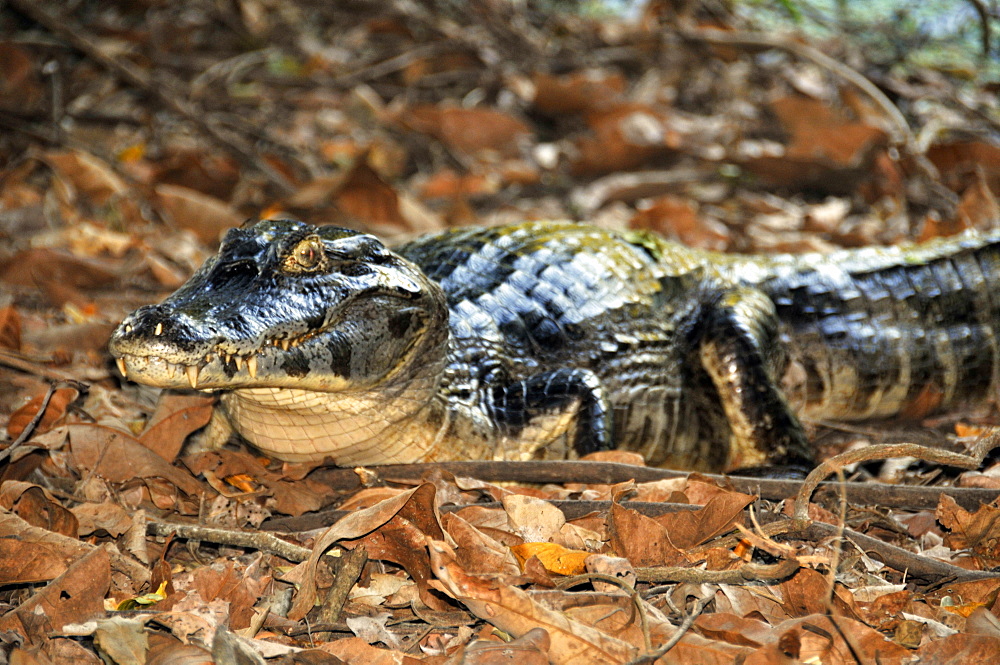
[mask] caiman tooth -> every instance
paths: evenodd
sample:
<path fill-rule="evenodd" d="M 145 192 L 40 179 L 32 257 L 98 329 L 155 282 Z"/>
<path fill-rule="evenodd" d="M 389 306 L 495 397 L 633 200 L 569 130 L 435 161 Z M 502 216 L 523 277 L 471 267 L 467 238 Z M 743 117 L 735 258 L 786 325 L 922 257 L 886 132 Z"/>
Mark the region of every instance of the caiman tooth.
<path fill-rule="evenodd" d="M 290 345 L 290 341 L 287 339 L 282 339 L 281 342 L 281 346 L 284 351 L 288 351 Z"/>
<path fill-rule="evenodd" d="M 168 376 L 171 380 L 175 378 L 177 370 L 177 365 L 168 361 L 164 361 L 166 365 Z"/>
<path fill-rule="evenodd" d="M 243 357 L 239 355 L 235 355 L 235 362 L 236 370 L 239 371 L 242 369 L 243 361 Z"/>
<path fill-rule="evenodd" d="M 232 359 L 232 354 L 226 353 L 224 355 L 224 361 L 226 365 L 228 365 Z"/>
<path fill-rule="evenodd" d="M 126 364 L 124 358 L 118 357 L 116 361 L 117 366 L 121 374 L 125 378 L 127 378 Z"/>
<path fill-rule="evenodd" d="M 256 378 L 257 374 L 257 355 L 252 355 L 247 358 L 247 366 L 248 372 L 252 378 Z"/>
<path fill-rule="evenodd" d="M 197 365 L 188 365 L 185 370 L 187 377 L 192 388 L 197 388 L 197 382 L 200 370 Z"/>
<path fill-rule="evenodd" d="M 162 333 L 163 329 L 163 324 L 161 323 L 157 323 L 157 324 L 154 331 L 154 336 L 158 336 Z"/>
<path fill-rule="evenodd" d="M 128 334 L 132 332 L 133 328 L 134 327 L 130 324 L 126 324 L 124 329 L 126 334 Z"/>

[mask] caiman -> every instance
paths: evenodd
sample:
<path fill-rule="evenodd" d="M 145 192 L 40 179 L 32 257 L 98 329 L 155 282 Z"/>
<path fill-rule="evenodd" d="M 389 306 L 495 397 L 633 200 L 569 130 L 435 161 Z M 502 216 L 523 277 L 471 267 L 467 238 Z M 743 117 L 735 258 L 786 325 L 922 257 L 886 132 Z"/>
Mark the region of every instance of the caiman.
<path fill-rule="evenodd" d="M 532 222 L 493 228 L 451 230 L 421 238 L 392 250 L 370 234 L 285 220 L 269 220 L 227 232 L 218 253 L 162 304 L 141 307 L 125 319 L 111 337 L 110 350 L 126 378 L 164 388 L 221 391 L 221 409 L 233 429 L 261 451 L 283 460 L 358 465 L 442 460 L 567 458 L 614 447 L 638 452 L 652 465 L 707 471 L 808 464 L 812 456 L 802 421 L 857 421 L 982 405 L 997 395 L 1000 360 L 1000 232 L 970 233 L 907 248 L 874 248 L 805 255 L 741 256 L 685 248 L 647 232 L 617 232 L 569 222 Z"/>

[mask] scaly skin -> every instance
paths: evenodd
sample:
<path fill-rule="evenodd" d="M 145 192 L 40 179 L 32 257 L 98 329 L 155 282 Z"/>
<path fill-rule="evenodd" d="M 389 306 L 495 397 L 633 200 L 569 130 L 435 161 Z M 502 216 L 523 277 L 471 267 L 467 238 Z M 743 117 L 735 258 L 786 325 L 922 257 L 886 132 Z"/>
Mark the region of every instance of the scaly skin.
<path fill-rule="evenodd" d="M 374 237 L 334 227 L 318 228 L 291 221 L 267 221 L 228 232 L 219 253 L 163 304 L 139 308 L 114 333 L 109 347 L 127 378 L 156 386 L 223 391 L 221 408 L 236 431 L 267 454 L 293 461 L 331 460 L 338 465 L 394 463 L 436 460 L 562 458 L 616 446 L 640 452 L 654 465 L 710 470 L 809 463 L 809 445 L 798 418 L 845 421 L 908 415 L 983 403 L 998 391 L 1000 300 L 990 289 L 1000 283 L 1000 236 L 965 235 L 908 249 L 870 249 L 821 255 L 735 256 L 688 249 L 647 233 L 617 233 L 574 223 L 540 222 L 488 229 L 464 229 L 428 236 L 390 252 Z"/>

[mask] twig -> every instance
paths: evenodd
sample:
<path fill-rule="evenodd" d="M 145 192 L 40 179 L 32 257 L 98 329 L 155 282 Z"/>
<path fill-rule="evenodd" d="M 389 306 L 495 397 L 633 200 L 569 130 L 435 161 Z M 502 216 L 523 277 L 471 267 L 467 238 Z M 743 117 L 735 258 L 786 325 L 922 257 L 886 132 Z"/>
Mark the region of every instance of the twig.
<path fill-rule="evenodd" d="M 349 551 L 342 559 L 333 583 L 329 589 L 325 600 L 320 609 L 318 620 L 321 622 L 335 624 L 339 619 L 349 595 L 350 591 L 358 580 L 368 559 L 367 550 L 362 546 Z"/>
<path fill-rule="evenodd" d="M 692 611 L 685 619 L 668 641 L 654 651 L 640 656 L 625 665 L 648 665 L 654 663 L 672 649 L 683 637 L 693 624 L 694 622 L 714 596 L 710 595 L 704 598 L 698 600 Z"/>
<path fill-rule="evenodd" d="M 667 583 L 743 584 L 753 581 L 766 581 L 771 582 L 783 579 L 793 574 L 799 569 L 800 565 L 796 559 L 790 558 L 771 565 L 747 563 L 733 570 L 706 570 L 684 567 L 635 568 L 637 580 L 648 582 Z"/>
<path fill-rule="evenodd" d="M 57 384 L 50 384 L 38 410 L 17 438 L 6 448 L 0 452 L 0 462 L 2 462 L 10 456 L 14 450 L 28 440 L 42 419 L 57 388 Z"/>
<path fill-rule="evenodd" d="M 842 453 L 826 460 L 810 472 L 802 484 L 797 496 L 794 515 L 795 519 L 808 521 L 808 502 L 809 498 L 823 479 L 851 464 L 894 457 L 914 457 L 932 463 L 968 469 L 977 469 L 989 451 L 1000 445 L 1000 431 L 996 431 L 981 440 L 970 455 L 962 454 L 931 447 L 908 443 L 896 444 L 878 444 Z"/>
<path fill-rule="evenodd" d="M 179 538 L 202 541 L 225 545 L 254 549 L 275 554 L 290 561 L 299 562 L 307 560 L 311 553 L 310 549 L 287 542 L 270 533 L 262 532 L 250 532 L 156 521 L 150 521 L 147 525 L 147 531 L 150 535 L 165 536 L 174 535 Z"/>
<path fill-rule="evenodd" d="M 72 25 L 66 18 L 52 15 L 35 0 L 10 0 L 10 4 L 18 11 L 40 24 L 128 84 L 141 89 L 173 112 L 182 117 L 215 142 L 264 174 L 270 182 L 287 195 L 295 189 L 285 176 L 272 167 L 251 149 L 230 137 L 225 136 L 206 120 L 204 112 L 197 110 L 190 105 L 189 96 L 179 81 L 172 81 L 168 86 L 165 81 L 154 82 L 142 71 L 126 61 L 117 59 L 106 53 L 81 27 Z"/>
<path fill-rule="evenodd" d="M 981 0 L 967 0 L 973 7 L 979 17 L 982 48 L 980 57 L 984 63 L 989 59 L 992 48 L 991 23 L 991 19 L 989 10 Z"/>
<path fill-rule="evenodd" d="M 374 482 L 390 483 L 399 481 L 408 484 L 435 473 L 446 472 L 458 476 L 466 476 L 489 482 L 499 481 L 527 483 L 580 483 L 608 484 L 628 481 L 649 482 L 690 476 L 690 472 L 606 462 L 552 460 L 548 461 L 482 461 L 426 463 L 364 467 Z M 853 504 L 876 504 L 881 506 L 914 509 L 933 509 L 937 504 L 940 493 L 946 491 L 964 508 L 972 511 L 981 503 L 989 503 L 997 497 L 994 490 L 971 488 L 912 487 L 873 482 L 846 484 L 848 501 Z M 701 474 L 715 483 L 770 500 L 781 500 L 796 494 L 802 486 L 802 481 L 743 477 L 718 474 Z M 353 468 L 321 468 L 312 472 L 311 478 L 337 489 L 349 490 L 359 488 L 362 482 Z M 823 483 L 821 487 L 836 491 L 836 483 Z"/>

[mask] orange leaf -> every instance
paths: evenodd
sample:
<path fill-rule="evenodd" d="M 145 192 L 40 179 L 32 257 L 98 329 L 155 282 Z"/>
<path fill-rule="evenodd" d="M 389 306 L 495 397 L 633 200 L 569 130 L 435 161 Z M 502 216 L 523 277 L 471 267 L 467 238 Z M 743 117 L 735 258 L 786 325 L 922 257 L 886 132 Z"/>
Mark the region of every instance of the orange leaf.
<path fill-rule="evenodd" d="M 14 306 L 7 306 L 0 309 L 0 346 L 16 351 L 21 350 L 21 321 L 20 314 Z"/>
<path fill-rule="evenodd" d="M 238 474 L 225 477 L 225 481 L 243 492 L 248 493 L 255 491 L 255 484 L 252 478 L 245 474 Z"/>
<path fill-rule="evenodd" d="M 581 574 L 587 570 L 584 561 L 592 554 L 585 551 L 569 549 L 555 543 L 535 542 L 512 546 L 511 550 L 523 568 L 525 562 L 533 556 L 538 558 L 547 571 L 563 575 L 572 575 Z"/>

